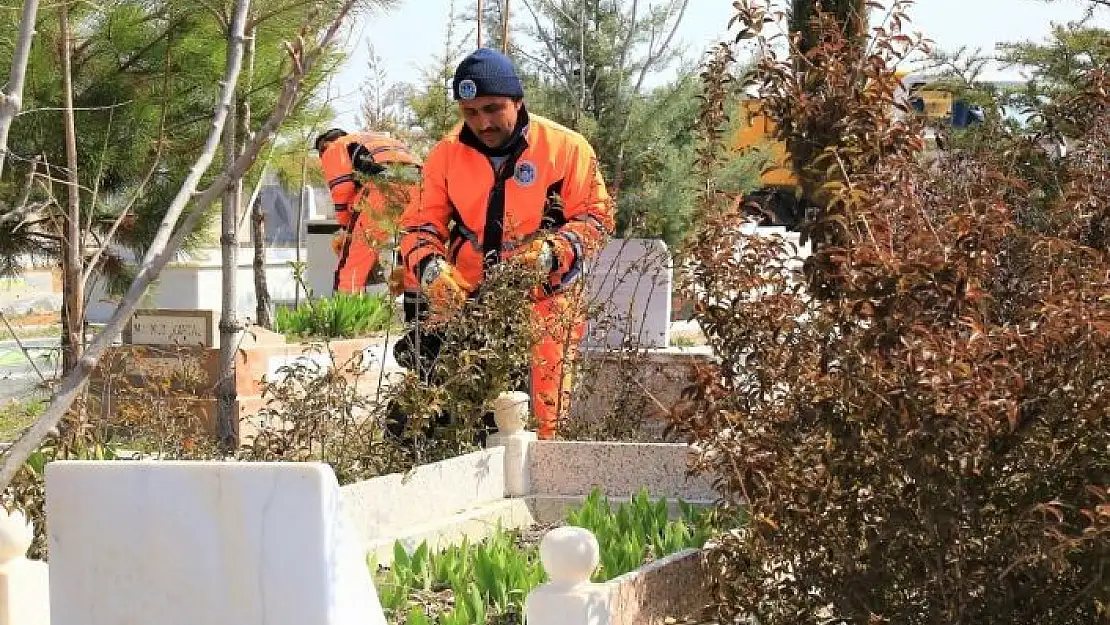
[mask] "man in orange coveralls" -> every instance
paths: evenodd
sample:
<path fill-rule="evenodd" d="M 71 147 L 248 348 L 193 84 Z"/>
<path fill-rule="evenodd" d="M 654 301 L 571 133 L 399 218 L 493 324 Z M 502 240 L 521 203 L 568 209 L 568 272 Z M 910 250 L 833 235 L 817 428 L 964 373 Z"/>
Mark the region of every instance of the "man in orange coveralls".
<path fill-rule="evenodd" d="M 419 169 L 421 162 L 403 142 L 381 133 L 363 132 L 350 134 L 341 129 L 331 129 L 318 137 L 315 143 L 335 207 L 336 218 L 342 229 L 331 244 L 338 258 L 333 287 L 337 292 L 361 293 L 375 275 L 381 275 L 379 248 L 389 243 L 387 231 L 382 227 L 392 203 L 402 204 L 394 209 L 399 211 L 419 204 L 419 189 L 416 182 L 385 186 L 386 190 L 371 182 L 372 178 L 384 175 L 389 165 L 404 165 Z M 391 290 L 396 294 L 403 288 L 412 293 L 406 293 L 406 316 L 409 312 L 410 295 L 417 296 L 419 287 L 416 281 L 398 284 L 401 272 L 390 277 Z"/>
<path fill-rule="evenodd" d="M 613 205 L 599 170 L 595 151 L 581 135 L 542 117 L 529 114 L 524 104 L 523 86 L 510 60 L 497 51 L 482 47 L 460 62 L 453 79 L 453 92 L 464 120 L 431 150 L 425 161 L 421 203 L 403 213 L 400 249 L 409 280 L 418 280 L 432 310 L 450 311 L 475 294 L 487 270 L 501 262 L 522 263 L 539 269 L 546 278 L 536 289 L 534 312 L 542 334 L 532 353 L 531 382 L 532 408 L 539 424 L 539 437 L 549 439 L 555 435 L 557 422 L 567 414 L 570 392 L 569 375 L 585 325 L 585 312 L 572 294 L 578 289 L 584 260 L 600 251 L 614 227 Z"/>

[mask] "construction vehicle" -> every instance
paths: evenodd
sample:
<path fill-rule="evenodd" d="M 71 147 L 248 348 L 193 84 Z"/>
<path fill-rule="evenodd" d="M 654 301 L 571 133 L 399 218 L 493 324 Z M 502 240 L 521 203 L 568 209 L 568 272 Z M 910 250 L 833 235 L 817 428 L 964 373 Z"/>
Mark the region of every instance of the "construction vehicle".
<path fill-rule="evenodd" d="M 761 176 L 760 187 L 737 199 L 746 214 L 760 226 L 784 226 L 791 231 L 797 231 L 806 220 L 813 217 L 815 208 L 809 204 L 800 192 L 798 179 L 785 144 L 773 138 L 775 130 L 773 123 L 760 113 L 759 100 L 748 99 L 741 102 L 745 122 L 734 135 L 732 145 L 738 151 L 754 148 L 767 149 L 768 162 Z M 912 113 L 924 117 L 929 122 L 925 137 L 928 150 L 945 149 L 944 133 L 937 133 L 940 127 L 963 128 L 982 120 L 982 113 L 977 108 L 958 98 L 949 90 L 933 86 L 933 81 L 929 76 L 899 73 L 903 88 L 895 96 L 907 103 Z"/>

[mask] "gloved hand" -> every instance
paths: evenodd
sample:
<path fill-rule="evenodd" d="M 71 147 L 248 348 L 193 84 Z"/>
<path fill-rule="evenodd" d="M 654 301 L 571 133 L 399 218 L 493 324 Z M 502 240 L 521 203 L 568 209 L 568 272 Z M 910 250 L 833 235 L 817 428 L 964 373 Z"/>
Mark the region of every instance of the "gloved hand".
<path fill-rule="evenodd" d="M 508 253 L 506 257 L 506 261 L 523 267 L 534 268 L 545 275 L 551 273 L 555 268 L 556 259 L 554 237 L 544 237 L 535 240 Z"/>
<path fill-rule="evenodd" d="M 441 257 L 435 257 L 429 261 L 422 271 L 421 280 L 421 285 L 435 316 L 443 316 L 461 308 L 469 295 L 474 289 L 458 272 L 458 270 Z"/>
<path fill-rule="evenodd" d="M 333 237 L 330 243 L 332 249 L 336 256 L 341 256 L 348 239 L 348 232 L 344 229 L 340 229 Z"/>

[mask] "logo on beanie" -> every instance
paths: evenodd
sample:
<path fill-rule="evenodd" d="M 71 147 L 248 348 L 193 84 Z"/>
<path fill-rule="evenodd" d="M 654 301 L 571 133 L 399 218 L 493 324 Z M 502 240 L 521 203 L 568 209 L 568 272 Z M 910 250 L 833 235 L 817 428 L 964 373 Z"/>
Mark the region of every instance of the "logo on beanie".
<path fill-rule="evenodd" d="M 529 161 L 522 161 L 516 165 L 514 178 L 519 186 L 526 187 L 531 185 L 535 182 L 537 175 L 536 165 Z"/>
<path fill-rule="evenodd" d="M 458 88 L 459 96 L 463 99 L 474 99 L 477 95 L 478 90 L 475 82 L 470 79 L 465 79 L 459 83 Z"/>

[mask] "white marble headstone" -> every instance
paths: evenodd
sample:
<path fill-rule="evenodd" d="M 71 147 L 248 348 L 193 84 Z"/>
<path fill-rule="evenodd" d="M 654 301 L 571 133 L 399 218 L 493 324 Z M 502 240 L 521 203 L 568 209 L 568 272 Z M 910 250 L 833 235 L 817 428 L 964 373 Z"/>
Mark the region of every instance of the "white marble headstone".
<path fill-rule="evenodd" d="M 664 241 L 655 239 L 613 239 L 586 268 L 585 276 L 591 308 L 601 308 L 601 313 L 592 315 L 584 342 L 587 346 L 617 348 L 624 344 L 626 337 L 631 337 L 631 346 L 638 348 L 664 348 L 669 346 L 669 332 L 673 283 L 673 270 L 671 256 Z"/>
<path fill-rule="evenodd" d="M 380 625 L 386 624 L 363 553 L 353 547 L 349 532 L 342 528 L 338 484 L 328 465 L 301 463 L 134 462 L 60 462 L 49 463 L 46 476 L 52 624 L 59 625 Z"/>

